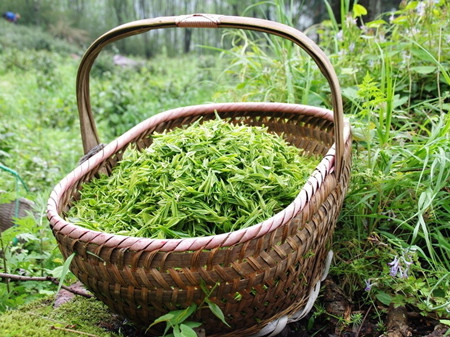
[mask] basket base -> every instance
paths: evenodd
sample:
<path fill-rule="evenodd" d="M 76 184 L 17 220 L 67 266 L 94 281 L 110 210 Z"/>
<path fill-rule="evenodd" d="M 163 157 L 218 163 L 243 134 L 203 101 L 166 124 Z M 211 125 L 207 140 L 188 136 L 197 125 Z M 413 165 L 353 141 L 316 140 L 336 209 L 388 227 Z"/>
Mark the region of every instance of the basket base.
<path fill-rule="evenodd" d="M 271 322 L 263 328 L 257 333 L 249 336 L 250 337 L 262 337 L 264 336 L 271 337 L 275 336 L 283 331 L 287 324 L 298 321 L 307 315 L 313 307 L 314 304 L 319 294 L 320 290 L 321 284 L 327 277 L 333 256 L 333 251 L 330 250 L 328 254 L 326 259 L 323 273 L 321 278 L 315 285 L 311 290 L 308 299 L 308 301 L 304 308 L 300 310 L 289 316 L 287 315 L 283 316 L 276 320 Z"/>

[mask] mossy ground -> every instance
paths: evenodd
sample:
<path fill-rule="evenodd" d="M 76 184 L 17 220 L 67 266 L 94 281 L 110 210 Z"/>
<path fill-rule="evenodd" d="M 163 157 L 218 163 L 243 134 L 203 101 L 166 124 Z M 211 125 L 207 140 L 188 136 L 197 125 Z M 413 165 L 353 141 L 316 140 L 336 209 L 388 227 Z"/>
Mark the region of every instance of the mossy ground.
<path fill-rule="evenodd" d="M 71 301 L 62 305 L 58 308 L 53 308 L 53 297 L 45 298 L 23 306 L 18 309 L 6 312 L 0 315 L 0 336 L 5 337 L 39 337 L 78 336 L 117 337 L 123 336 L 120 334 L 112 333 L 103 328 L 106 323 L 116 321 L 115 316 L 111 314 L 106 306 L 99 301 L 93 298 L 89 299 L 78 297 Z M 74 330 L 78 332 L 71 332 L 67 330 Z"/>

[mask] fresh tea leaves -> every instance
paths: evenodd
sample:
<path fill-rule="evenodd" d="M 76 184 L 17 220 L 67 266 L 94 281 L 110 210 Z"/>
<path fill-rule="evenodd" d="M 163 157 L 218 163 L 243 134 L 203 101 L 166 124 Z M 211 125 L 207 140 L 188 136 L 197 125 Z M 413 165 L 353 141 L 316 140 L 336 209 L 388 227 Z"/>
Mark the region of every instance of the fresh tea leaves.
<path fill-rule="evenodd" d="M 301 150 L 288 144 L 280 136 L 268 133 L 267 128 L 236 125 L 218 119 L 201 123 L 197 122 L 186 128 L 181 128 L 162 134 L 153 134 L 153 144 L 142 152 L 130 148 L 110 176 L 104 175 L 83 185 L 80 200 L 75 203 L 68 213 L 68 219 L 74 223 L 89 229 L 124 235 L 154 238 L 176 238 L 206 236 L 229 232 L 256 224 L 274 215 L 293 201 L 318 162 L 317 158 L 301 155 Z"/>

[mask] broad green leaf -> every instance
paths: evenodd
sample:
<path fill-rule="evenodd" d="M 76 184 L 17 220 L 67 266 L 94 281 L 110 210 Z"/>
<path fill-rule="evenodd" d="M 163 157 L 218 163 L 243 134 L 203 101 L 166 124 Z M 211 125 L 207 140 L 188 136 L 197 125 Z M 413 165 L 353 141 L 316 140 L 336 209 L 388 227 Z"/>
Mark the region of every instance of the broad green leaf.
<path fill-rule="evenodd" d="M 367 15 L 367 9 L 363 6 L 359 4 L 355 4 L 353 7 L 353 17 L 355 18 L 360 16 Z"/>
<path fill-rule="evenodd" d="M 389 306 L 392 302 L 392 296 L 384 292 L 381 291 L 376 294 L 376 298 L 383 304 L 387 306 Z"/>
<path fill-rule="evenodd" d="M 59 266 L 57 267 L 52 270 L 48 270 L 47 273 L 48 273 L 52 276 L 58 278 L 60 278 L 62 274 L 63 270 L 63 266 Z"/>
<path fill-rule="evenodd" d="M 437 71 L 437 68 L 434 66 L 417 66 L 415 67 L 411 67 L 411 70 L 421 74 L 428 74 L 433 73 Z"/>
<path fill-rule="evenodd" d="M 423 50 L 418 48 L 411 48 L 411 53 L 418 59 L 422 61 L 431 62 L 433 61 L 433 58 L 430 54 Z"/>
<path fill-rule="evenodd" d="M 427 50 L 424 46 L 409 38 L 407 38 L 411 43 L 415 45 L 418 49 L 414 48 L 411 48 L 411 52 L 415 55 L 420 55 L 419 58 L 426 61 L 434 63 L 439 69 L 443 76 L 447 84 L 450 85 L 450 75 L 447 71 L 443 64 L 436 59 L 429 50 Z"/>
<path fill-rule="evenodd" d="M 188 326 L 191 328 L 196 328 L 201 326 L 202 324 L 202 323 L 191 321 L 186 321 L 182 324 Z"/>
<path fill-rule="evenodd" d="M 392 23 L 398 24 L 402 24 L 407 22 L 408 21 L 408 17 L 406 16 L 400 15 L 402 16 L 399 16 L 392 20 Z"/>
<path fill-rule="evenodd" d="M 181 331 L 180 328 L 180 327 L 178 324 L 173 326 L 173 333 L 174 337 L 184 337 L 184 336 Z"/>
<path fill-rule="evenodd" d="M 413 10 L 417 8 L 418 2 L 419 1 L 411 1 L 406 5 L 405 10 Z"/>
<path fill-rule="evenodd" d="M 342 94 L 346 97 L 352 100 L 356 100 L 360 98 L 359 97 L 357 93 L 358 91 L 358 89 L 354 87 L 347 87 L 342 89 Z"/>
<path fill-rule="evenodd" d="M 400 97 L 397 95 L 394 96 L 393 108 L 397 108 L 397 107 L 401 106 L 407 102 L 408 102 L 409 97 L 407 96 Z"/>

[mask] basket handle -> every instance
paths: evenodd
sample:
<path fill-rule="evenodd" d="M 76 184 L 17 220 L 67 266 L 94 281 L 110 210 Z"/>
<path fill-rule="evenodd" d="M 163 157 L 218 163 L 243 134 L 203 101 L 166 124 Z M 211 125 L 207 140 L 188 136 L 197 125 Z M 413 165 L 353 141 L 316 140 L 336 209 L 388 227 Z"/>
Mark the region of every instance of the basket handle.
<path fill-rule="evenodd" d="M 201 28 L 232 28 L 259 31 L 280 36 L 292 41 L 306 51 L 315 62 L 327 80 L 331 89 L 334 120 L 335 150 L 336 154 L 335 163 L 335 176 L 339 179 L 342 170 L 344 150 L 344 123 L 342 98 L 339 83 L 333 67 L 324 52 L 310 39 L 306 35 L 294 28 L 283 24 L 268 20 L 244 17 L 203 14 L 193 14 L 180 16 L 162 17 L 135 21 L 117 27 L 105 33 L 92 43 L 82 58 L 78 71 L 77 77 L 76 90 L 82 140 L 85 154 L 100 143 L 90 105 L 89 74 L 94 61 L 102 49 L 108 44 L 126 37 L 157 29 L 178 27 Z"/>

